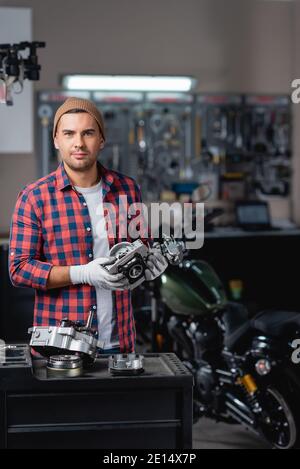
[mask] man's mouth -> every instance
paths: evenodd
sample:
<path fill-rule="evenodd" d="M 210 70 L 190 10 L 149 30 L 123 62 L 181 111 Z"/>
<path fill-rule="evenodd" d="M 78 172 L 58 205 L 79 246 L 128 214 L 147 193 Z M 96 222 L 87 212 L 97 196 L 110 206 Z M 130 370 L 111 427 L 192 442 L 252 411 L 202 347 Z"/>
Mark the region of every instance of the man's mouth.
<path fill-rule="evenodd" d="M 82 158 L 88 155 L 87 153 L 83 152 L 75 152 L 71 154 L 73 155 L 71 156 L 73 156 L 77 158 Z"/>

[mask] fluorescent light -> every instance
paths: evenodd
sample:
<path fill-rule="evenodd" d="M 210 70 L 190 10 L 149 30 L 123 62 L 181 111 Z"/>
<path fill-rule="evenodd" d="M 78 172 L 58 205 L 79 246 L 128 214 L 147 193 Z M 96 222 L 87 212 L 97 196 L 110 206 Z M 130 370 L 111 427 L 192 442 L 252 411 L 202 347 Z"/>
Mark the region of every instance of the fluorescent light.
<path fill-rule="evenodd" d="M 138 91 L 175 91 L 180 92 L 190 91 L 195 84 L 195 80 L 191 77 L 179 76 L 149 76 L 95 75 L 67 75 L 63 77 L 62 83 L 65 88 L 71 90 L 99 90 Z"/>

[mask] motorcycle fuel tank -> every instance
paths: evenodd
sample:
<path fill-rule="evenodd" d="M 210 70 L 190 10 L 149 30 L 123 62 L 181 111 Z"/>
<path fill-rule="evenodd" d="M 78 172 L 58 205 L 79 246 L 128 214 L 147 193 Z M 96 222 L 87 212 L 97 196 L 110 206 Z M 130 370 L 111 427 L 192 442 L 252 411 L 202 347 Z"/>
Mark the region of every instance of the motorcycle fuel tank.
<path fill-rule="evenodd" d="M 197 316 L 215 313 L 224 307 L 227 303 L 227 297 L 223 285 L 215 272 L 206 262 L 199 260 L 187 260 L 178 266 L 170 266 L 161 277 L 161 294 L 162 300 L 172 312 L 182 315 L 190 315 Z"/>

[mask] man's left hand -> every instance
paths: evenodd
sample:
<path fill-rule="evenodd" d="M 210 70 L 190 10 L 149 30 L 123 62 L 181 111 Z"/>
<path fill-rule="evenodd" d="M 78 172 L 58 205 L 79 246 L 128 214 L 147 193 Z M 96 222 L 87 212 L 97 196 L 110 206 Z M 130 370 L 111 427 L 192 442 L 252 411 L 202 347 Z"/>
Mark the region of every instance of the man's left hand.
<path fill-rule="evenodd" d="M 147 268 L 145 271 L 145 278 L 148 282 L 149 281 L 153 280 L 159 276 L 165 271 L 168 266 L 168 262 L 162 254 L 160 250 L 160 248 L 156 248 L 154 247 L 150 249 L 149 250 L 149 254 L 146 263 L 147 264 Z"/>

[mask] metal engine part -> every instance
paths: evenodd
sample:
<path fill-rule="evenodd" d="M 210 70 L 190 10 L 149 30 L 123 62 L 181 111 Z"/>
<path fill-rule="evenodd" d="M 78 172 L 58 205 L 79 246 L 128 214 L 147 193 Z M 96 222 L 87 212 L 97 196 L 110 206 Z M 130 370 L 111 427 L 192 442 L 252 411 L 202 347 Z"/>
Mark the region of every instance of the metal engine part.
<path fill-rule="evenodd" d="M 114 375 L 135 375 L 143 373 L 144 369 L 143 364 L 144 357 L 141 355 L 133 353 L 127 354 L 118 354 L 110 356 L 108 363 L 109 367 L 109 371 Z"/>
<path fill-rule="evenodd" d="M 165 256 L 170 264 L 175 265 L 179 264 L 183 259 L 183 255 L 185 250 L 185 246 L 183 241 L 176 241 L 173 237 L 169 237 L 163 234 L 163 241 L 160 245 L 162 254 Z"/>
<path fill-rule="evenodd" d="M 59 377 L 71 377 L 80 376 L 83 371 L 83 360 L 79 356 L 75 355 L 55 355 L 49 357 L 47 364 L 47 370 L 50 375 L 54 376 L 59 375 Z"/>
<path fill-rule="evenodd" d="M 195 391 L 197 394 L 199 399 L 206 404 L 211 403 L 214 398 L 214 390 L 216 386 L 217 382 L 211 367 L 208 364 L 200 366 L 195 375 L 196 387 Z"/>
<path fill-rule="evenodd" d="M 94 312 L 91 311 L 87 322 L 85 326 L 68 320 L 62 320 L 59 326 L 36 326 L 28 329 L 28 333 L 31 333 L 31 337 L 30 344 L 35 350 L 43 355 L 50 356 L 51 352 L 65 350 L 81 353 L 94 360 L 97 352 L 97 348 L 104 348 L 104 342 L 97 340 L 91 327 Z"/>
<path fill-rule="evenodd" d="M 109 255 L 116 258 L 115 263 L 104 267 L 112 274 L 123 273 L 127 278 L 130 285 L 129 289 L 133 289 L 145 280 L 144 274 L 147 267 L 146 261 L 149 251 L 147 247 L 139 240 L 137 240 L 132 243 L 126 242 L 122 242 L 117 244 L 111 248 Z"/>
<path fill-rule="evenodd" d="M 122 272 L 129 280 L 130 290 L 141 284 L 145 279 L 145 271 L 147 267 L 146 261 L 149 254 L 149 249 L 143 244 L 141 240 L 137 240 L 132 243 L 126 242 L 122 242 L 117 244 L 111 248 L 109 255 L 116 258 L 116 260 L 113 264 L 105 266 L 109 273 L 113 274 Z M 171 265 L 179 264 L 182 260 L 185 247 L 183 242 L 174 240 L 174 238 L 163 235 L 163 243 L 155 243 L 154 246 L 160 247 L 161 252 Z"/>

